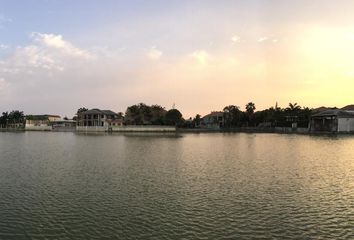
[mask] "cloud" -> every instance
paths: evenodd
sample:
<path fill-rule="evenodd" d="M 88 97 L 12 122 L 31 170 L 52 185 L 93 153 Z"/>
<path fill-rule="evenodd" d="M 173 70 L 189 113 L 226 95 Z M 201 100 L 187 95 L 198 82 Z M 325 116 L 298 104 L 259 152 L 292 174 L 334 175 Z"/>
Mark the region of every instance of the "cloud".
<path fill-rule="evenodd" d="M 10 23 L 8 22 L 12 22 L 12 19 L 7 17 L 2 14 L 0 14 L 0 29 L 3 28 L 4 28 L 5 24 Z"/>
<path fill-rule="evenodd" d="M 31 35 L 34 40 L 42 45 L 46 46 L 46 47 L 59 49 L 65 52 L 66 54 L 78 57 L 89 58 L 93 58 L 92 53 L 91 55 L 88 51 L 75 47 L 74 45 L 67 41 L 65 41 L 61 35 L 50 34 L 33 32 Z"/>
<path fill-rule="evenodd" d="M 30 108 L 45 106 L 55 105 L 57 101 L 61 101 L 62 97 L 70 94 L 71 98 L 76 96 L 77 89 L 81 88 L 87 84 L 88 78 L 95 74 L 95 71 L 99 71 L 99 67 L 95 68 L 97 62 L 88 51 L 80 49 L 62 38 L 57 38 L 55 44 L 51 40 L 55 35 L 46 34 L 49 38 L 44 41 L 46 35 L 42 34 L 31 38 L 32 41 L 27 45 L 8 48 L 6 56 L 0 56 L 0 107 L 5 108 L 9 108 L 17 104 L 26 105 Z M 64 103 L 69 105 L 69 102 Z M 40 40 L 42 36 L 43 41 Z"/>
<path fill-rule="evenodd" d="M 271 36 L 273 37 L 262 37 L 258 38 L 257 42 L 260 43 L 271 42 L 269 43 L 277 44 L 279 41 L 279 39 L 275 37 Z"/>
<path fill-rule="evenodd" d="M 64 67 L 62 66 L 63 62 L 62 60 L 52 54 L 48 51 L 38 46 L 32 45 L 24 47 L 18 47 L 12 60 L 13 60 L 13 64 L 14 66 L 38 68 L 42 68 L 48 70 L 58 70 L 62 71 Z"/>
<path fill-rule="evenodd" d="M 4 44 L 0 44 L 0 50 L 5 50 L 9 48 L 9 46 Z"/>
<path fill-rule="evenodd" d="M 141 86 L 142 79 L 145 75 L 140 75 L 142 67 L 153 65 L 150 61 L 141 61 L 141 55 L 125 54 L 116 49 L 111 56 L 106 56 L 105 51 L 110 52 L 111 48 L 95 49 L 91 47 L 86 49 L 74 44 L 63 36 L 49 33 L 32 33 L 28 43 L 22 46 L 11 46 L 5 55 L 0 55 L 0 77 L 1 81 L 0 108 L 6 109 L 19 108 L 27 113 L 38 114 L 55 111 L 60 115 L 62 110 L 67 114 L 71 114 L 78 106 L 111 108 L 109 104 L 113 105 L 113 110 L 128 99 L 130 90 L 135 90 Z M 121 98 L 113 104 L 112 99 L 116 99 L 116 95 Z M 107 91 L 113 93 L 107 96 Z M 92 98 L 93 94 L 98 97 Z M 125 110 L 119 108 L 115 110 Z"/>
<path fill-rule="evenodd" d="M 194 52 L 191 55 L 192 57 L 198 61 L 198 63 L 202 64 L 203 65 L 207 63 L 210 58 L 210 56 L 207 51 L 203 50 L 198 50 Z"/>
<path fill-rule="evenodd" d="M 61 35 L 34 33 L 31 36 L 32 41 L 29 45 L 16 47 L 12 53 L 7 58 L 0 62 L 0 74 L 26 74 L 39 73 L 40 68 L 50 74 L 54 71 L 62 71 L 66 68 L 72 68 L 83 63 L 94 59 L 94 55 L 87 51 L 74 46 L 73 44 L 63 39 Z M 5 49 L 9 46 L 4 45 L 0 45 L 0 48 Z"/>
<path fill-rule="evenodd" d="M 160 59 L 163 53 L 159 50 L 155 48 L 157 47 L 153 47 L 147 51 L 146 55 L 149 59 L 154 60 L 156 60 Z"/>
<path fill-rule="evenodd" d="M 270 38 L 266 37 L 260 37 L 258 40 L 259 43 L 261 43 L 266 41 Z"/>
<path fill-rule="evenodd" d="M 5 80 L 4 78 L 0 78 L 0 91 L 4 90 L 8 85 L 8 84 Z"/>
<path fill-rule="evenodd" d="M 240 37 L 236 35 L 234 35 L 231 39 L 232 42 L 236 43 L 240 42 Z"/>

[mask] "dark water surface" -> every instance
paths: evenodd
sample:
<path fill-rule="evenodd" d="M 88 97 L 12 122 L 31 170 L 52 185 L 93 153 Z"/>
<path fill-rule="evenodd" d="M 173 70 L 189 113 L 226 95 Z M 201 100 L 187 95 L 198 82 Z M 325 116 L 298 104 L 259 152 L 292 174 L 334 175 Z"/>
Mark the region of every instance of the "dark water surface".
<path fill-rule="evenodd" d="M 184 134 L 177 137 L 161 135 L 80 135 L 72 133 L 54 133 L 36 132 L 12 133 L 0 132 L 0 239 L 354 239 L 354 137 L 330 137 L 265 134 Z"/>

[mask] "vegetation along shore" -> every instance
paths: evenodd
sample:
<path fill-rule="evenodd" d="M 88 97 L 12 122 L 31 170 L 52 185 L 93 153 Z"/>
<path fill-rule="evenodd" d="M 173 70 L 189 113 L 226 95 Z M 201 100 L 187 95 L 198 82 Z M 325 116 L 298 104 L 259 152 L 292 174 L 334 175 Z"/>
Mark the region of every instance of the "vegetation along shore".
<path fill-rule="evenodd" d="M 298 105 L 297 103 L 291 103 L 285 108 L 278 107 L 278 104 L 267 109 L 256 111 L 256 106 L 253 102 L 249 102 L 242 111 L 239 106 L 233 105 L 229 105 L 218 111 L 213 111 L 204 116 L 196 114 L 194 118 L 184 119 L 182 113 L 178 109 L 174 108 L 168 110 L 160 105 L 149 105 L 142 103 L 137 104 L 127 107 L 125 113 L 108 110 L 103 110 L 95 108 L 91 109 L 83 107 L 78 109 L 72 118 L 62 117 L 58 115 L 48 114 L 38 115 L 26 114 L 21 110 L 3 111 L 0 119 L 0 129 L 17 131 L 28 130 L 55 131 L 90 131 L 95 132 L 154 131 L 168 132 L 172 131 L 193 132 L 218 132 L 223 131 L 228 132 L 232 131 L 237 132 L 271 132 L 302 133 L 354 133 L 354 105 L 348 105 L 342 108 L 330 107 L 323 107 L 312 109 Z"/>

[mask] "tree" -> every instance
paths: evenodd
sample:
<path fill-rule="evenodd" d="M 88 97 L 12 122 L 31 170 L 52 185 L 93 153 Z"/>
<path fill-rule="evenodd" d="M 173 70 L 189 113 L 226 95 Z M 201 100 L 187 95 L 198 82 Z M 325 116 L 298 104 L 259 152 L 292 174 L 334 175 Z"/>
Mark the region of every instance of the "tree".
<path fill-rule="evenodd" d="M 118 112 L 117 114 L 119 119 L 123 119 L 124 117 L 124 116 L 123 112 Z"/>
<path fill-rule="evenodd" d="M 77 115 L 78 115 L 83 112 L 88 111 L 88 109 L 84 107 L 82 107 L 77 110 Z"/>
<path fill-rule="evenodd" d="M 250 115 L 252 115 L 254 112 L 256 108 L 254 103 L 252 102 L 250 102 L 246 104 L 245 109 L 246 107 L 246 112 Z"/>
<path fill-rule="evenodd" d="M 7 127 L 8 117 L 8 112 L 3 112 L 1 117 L 0 118 L 0 124 L 1 126 L 0 125 L 1 128 L 5 128 Z"/>
<path fill-rule="evenodd" d="M 154 125 L 163 125 L 164 123 L 164 118 L 166 114 L 167 111 L 162 106 L 158 105 L 153 105 L 149 108 L 151 108 L 151 115 L 152 113 L 151 123 Z"/>
<path fill-rule="evenodd" d="M 179 125 L 183 122 L 182 115 L 180 111 L 176 109 L 172 109 L 168 111 L 167 112 L 165 116 L 165 120 L 167 125 Z"/>
<path fill-rule="evenodd" d="M 293 103 L 289 103 L 289 107 L 285 109 L 288 111 L 292 113 L 295 113 L 299 111 L 300 109 L 301 111 L 301 105 L 300 107 L 297 103 L 291 104 Z"/>
<path fill-rule="evenodd" d="M 25 122 L 25 119 L 23 111 L 16 110 L 12 110 L 10 113 L 6 112 L 3 112 L 1 117 L 0 118 L 0 126 L 1 128 L 5 128 L 9 127 L 9 124 L 12 124 L 12 127 L 17 127 Z"/>
<path fill-rule="evenodd" d="M 229 106 L 224 107 L 223 112 L 224 110 L 224 116 L 225 126 L 229 127 L 233 127 L 237 126 L 240 120 L 241 116 L 241 112 L 238 106 L 233 105 L 229 105 Z"/>
<path fill-rule="evenodd" d="M 163 125 L 164 123 L 164 119 L 166 112 L 166 111 L 162 106 L 158 105 L 153 105 L 149 106 L 143 103 L 138 103 L 140 104 L 133 105 L 128 107 L 125 114 L 125 121 L 129 124 L 141 125 L 144 124 Z"/>
<path fill-rule="evenodd" d="M 253 121 L 253 115 L 256 108 L 254 103 L 252 102 L 248 102 L 250 103 L 246 104 L 246 106 L 245 106 L 248 119 L 248 122 L 252 123 Z"/>
<path fill-rule="evenodd" d="M 129 124 L 133 124 L 138 125 L 142 124 L 143 121 L 142 120 L 140 112 L 140 108 L 139 105 L 133 105 L 128 107 L 125 114 L 127 123 Z"/>
<path fill-rule="evenodd" d="M 23 123 L 24 121 L 24 115 L 23 111 L 14 110 L 12 111 L 8 114 L 8 122 L 13 123 L 11 124 Z"/>
<path fill-rule="evenodd" d="M 194 125 L 195 127 L 199 127 L 201 123 L 201 115 L 197 114 L 193 120 Z"/>

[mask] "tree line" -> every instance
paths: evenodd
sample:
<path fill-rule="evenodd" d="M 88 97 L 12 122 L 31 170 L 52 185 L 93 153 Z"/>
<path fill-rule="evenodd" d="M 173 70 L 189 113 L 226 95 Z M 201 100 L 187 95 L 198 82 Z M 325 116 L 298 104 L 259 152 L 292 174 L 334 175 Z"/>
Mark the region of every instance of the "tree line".
<path fill-rule="evenodd" d="M 243 127 L 290 127 L 293 122 L 297 123 L 299 127 L 307 127 L 313 110 L 306 107 L 302 107 L 296 103 L 289 103 L 288 107 L 284 108 L 281 108 L 277 106 L 256 112 L 256 105 L 252 102 L 248 102 L 245 107 L 243 112 L 238 105 L 227 105 L 222 109 L 224 128 Z M 202 116 L 198 114 L 192 119 L 192 118 L 185 120 L 179 110 L 174 108 L 167 110 L 163 107 L 156 104 L 152 105 L 148 105 L 144 103 L 140 103 L 127 107 L 125 114 L 121 113 L 117 113 L 119 117 L 124 118 L 124 123 L 128 125 L 173 125 L 181 127 L 192 128 L 202 126 L 203 122 Z M 7 111 L 2 113 L 0 117 L 0 128 L 16 127 L 20 124 L 24 124 L 26 117 L 30 117 L 24 115 L 23 111 L 15 110 L 9 112 Z M 87 108 L 83 107 L 78 109 L 77 114 L 88 110 Z"/>
<path fill-rule="evenodd" d="M 182 124 L 184 120 L 180 111 L 176 109 L 167 110 L 163 107 L 159 105 L 152 105 L 150 106 L 143 103 L 138 104 L 134 105 L 128 107 L 125 113 L 125 123 L 129 125 L 129 124 L 138 125 L 178 125 Z"/>
<path fill-rule="evenodd" d="M 152 105 L 148 105 L 144 103 L 140 103 L 127 107 L 125 114 L 121 113 L 117 113 L 119 118 L 123 118 L 126 125 L 173 125 L 178 126 L 183 124 L 184 120 L 181 113 L 178 109 L 174 109 L 167 110 L 161 106 L 156 104 Z M 82 107 L 77 110 L 77 117 L 81 113 L 89 110 L 85 107 Z"/>
<path fill-rule="evenodd" d="M 25 116 L 23 112 L 24 111 L 14 110 L 10 112 L 7 111 L 2 113 L 2 114 L 0 117 L 0 127 L 3 128 L 7 128 L 11 126 L 17 127 L 17 125 L 22 124 L 25 122 Z"/>
<path fill-rule="evenodd" d="M 296 103 L 289 103 L 288 107 L 284 108 L 281 108 L 277 106 L 266 109 L 260 111 L 256 111 L 256 105 L 252 102 L 250 102 L 245 105 L 245 109 L 246 110 L 242 111 L 239 106 L 231 105 L 225 106 L 221 112 L 223 113 L 224 124 L 223 127 L 225 128 L 242 127 L 291 127 L 292 123 L 296 122 L 298 127 L 307 127 L 313 110 L 307 107 L 302 107 Z M 198 113 L 192 120 L 192 124 L 189 124 L 189 127 L 201 126 L 204 123 L 201 121 L 201 117 Z"/>

